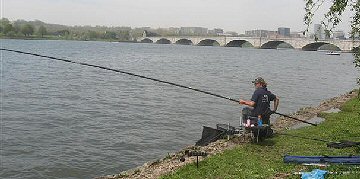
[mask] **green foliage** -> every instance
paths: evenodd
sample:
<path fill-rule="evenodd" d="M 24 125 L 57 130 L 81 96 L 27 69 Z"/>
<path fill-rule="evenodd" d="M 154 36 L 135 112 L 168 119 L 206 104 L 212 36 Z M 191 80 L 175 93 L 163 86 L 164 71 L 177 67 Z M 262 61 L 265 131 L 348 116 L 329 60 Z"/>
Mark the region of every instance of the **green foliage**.
<path fill-rule="evenodd" d="M 324 15 L 324 19 L 321 23 L 325 28 L 326 35 L 329 36 L 334 28 L 341 22 L 341 18 L 346 9 L 350 9 L 352 13 L 351 22 L 351 37 L 354 39 L 359 38 L 360 34 L 360 0 L 333 0 L 328 12 Z M 308 32 L 309 28 L 312 23 L 312 20 L 315 13 L 323 4 L 325 0 L 305 0 L 305 9 L 304 22 L 307 27 L 306 31 L 303 33 Z M 355 56 L 354 63 L 356 68 L 360 68 L 360 60 L 359 50 L 354 51 L 354 58 Z M 357 83 L 360 85 L 360 76 Z"/>
<path fill-rule="evenodd" d="M 124 30 L 120 31 L 119 32 L 119 40 L 122 41 L 127 41 L 131 40 L 130 33 L 130 31 Z"/>
<path fill-rule="evenodd" d="M 353 13 L 353 15 L 351 21 L 351 37 L 355 38 L 359 35 L 360 29 L 360 2 L 357 0 L 333 0 L 333 2 L 329 9 L 327 13 L 324 14 L 324 18 L 321 23 L 325 28 L 325 33 L 329 36 L 333 30 L 342 20 L 341 18 L 344 12 L 348 9 Z M 313 17 L 316 12 L 323 4 L 325 0 L 305 0 L 305 11 L 304 22 L 307 27 L 306 32 L 308 31 L 309 27 L 312 23 L 312 21 Z"/>
<path fill-rule="evenodd" d="M 328 148 L 325 142 L 309 140 L 281 135 L 276 135 L 273 139 L 268 139 L 262 143 L 256 144 L 244 144 L 220 154 L 207 158 L 199 163 L 199 168 L 194 164 L 189 164 L 174 173 L 161 177 L 166 179 L 175 178 L 242 178 L 278 178 L 274 176 L 284 176 L 279 178 L 286 176 L 292 178 L 300 178 L 292 173 L 302 171 L 310 171 L 316 167 L 291 164 L 285 164 L 283 161 L 283 155 L 320 155 L 337 156 L 359 155 L 359 149 L 355 147 L 350 148 L 338 149 Z M 331 114 L 322 114 L 327 120 L 316 127 L 311 126 L 296 130 L 287 131 L 286 133 L 294 135 L 312 138 L 318 138 L 331 141 L 338 141 L 342 140 L 359 141 L 360 132 L 359 128 L 360 124 L 359 116 L 360 108 L 360 100 L 354 99 L 343 105 L 341 113 Z M 336 165 L 332 165 L 323 169 L 325 170 L 332 171 L 357 171 L 356 166 Z M 358 174 L 340 175 L 329 175 L 328 178 L 355 178 L 360 176 L 359 172 Z"/>
<path fill-rule="evenodd" d="M 65 30 L 61 30 L 54 32 L 54 35 L 59 36 L 66 36 L 70 34 L 70 31 L 66 29 Z"/>
<path fill-rule="evenodd" d="M 99 34 L 95 31 L 89 30 L 87 33 L 87 40 L 94 40 L 98 38 L 99 36 Z"/>
<path fill-rule="evenodd" d="M 34 32 L 34 27 L 33 26 L 29 24 L 26 24 L 22 26 L 21 29 L 21 34 L 22 32 L 25 36 L 29 36 L 32 35 Z"/>
<path fill-rule="evenodd" d="M 15 32 L 15 30 L 13 26 L 11 25 L 13 24 L 5 24 L 3 27 L 3 33 L 6 34 L 11 31 Z"/>
<path fill-rule="evenodd" d="M 106 31 L 103 36 L 104 39 L 112 39 L 112 40 L 116 39 L 117 35 L 115 32 L 110 31 Z"/>
<path fill-rule="evenodd" d="M 16 37 L 17 35 L 14 31 L 10 31 L 6 33 L 6 36 L 11 37 Z"/>
<path fill-rule="evenodd" d="M 32 21 L 19 20 L 13 21 L 4 18 L 0 20 L 0 33 L 5 37 L 15 38 L 18 37 L 35 38 L 31 35 L 33 35 L 35 28 L 36 30 L 36 35 L 37 35 L 43 38 L 46 34 L 46 39 L 59 39 L 82 40 L 101 40 L 112 41 L 116 40 L 123 41 L 134 41 L 137 37 L 142 37 L 144 30 L 149 30 L 152 32 L 159 34 L 163 36 L 170 36 L 177 35 L 176 29 L 164 29 L 160 28 L 156 29 L 151 29 L 147 27 L 140 28 L 122 27 L 91 26 L 68 26 L 56 24 L 49 24 L 38 20 Z M 33 30 L 32 33 L 23 32 L 25 26 L 28 26 L 31 25 Z M 7 35 L 11 30 L 12 32 Z"/>
<path fill-rule="evenodd" d="M 0 21 L 1 33 L 6 34 L 10 32 L 10 31 L 14 31 L 15 30 L 14 28 L 8 19 L 4 18 L 3 17 Z"/>
<path fill-rule="evenodd" d="M 47 34 L 47 30 L 42 24 L 38 29 L 38 34 L 42 37 Z"/>
<path fill-rule="evenodd" d="M 355 66 L 355 67 L 360 68 L 360 51 L 358 46 L 357 48 L 356 48 L 353 50 L 353 54 L 355 58 L 353 62 Z M 360 84 L 360 78 L 359 76 L 357 83 Z M 360 91 L 360 86 L 359 89 Z"/>

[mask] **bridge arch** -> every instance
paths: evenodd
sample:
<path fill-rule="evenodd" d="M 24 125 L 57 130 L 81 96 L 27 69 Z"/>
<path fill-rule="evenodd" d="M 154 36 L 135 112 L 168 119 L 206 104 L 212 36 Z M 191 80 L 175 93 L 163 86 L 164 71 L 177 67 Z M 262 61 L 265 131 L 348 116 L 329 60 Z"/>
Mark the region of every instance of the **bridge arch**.
<path fill-rule="evenodd" d="M 144 39 L 139 42 L 144 43 L 153 43 L 153 41 L 151 39 L 147 38 Z"/>
<path fill-rule="evenodd" d="M 187 39 L 180 39 L 175 42 L 176 44 L 185 45 L 192 45 L 193 43 L 191 40 Z"/>
<path fill-rule="evenodd" d="M 308 44 L 303 47 L 302 46 L 302 50 L 307 51 L 311 51 L 324 50 L 337 51 L 341 51 L 341 49 L 337 46 L 336 45 L 325 42 L 316 42 Z"/>
<path fill-rule="evenodd" d="M 272 49 L 285 48 L 289 48 L 293 49 L 294 47 L 290 44 L 284 41 L 268 41 L 268 42 L 263 44 L 260 48 L 263 49 Z"/>
<path fill-rule="evenodd" d="M 209 39 L 205 39 L 203 40 L 202 40 L 196 45 L 201 46 L 220 46 L 219 42 L 215 41 L 217 40 Z"/>
<path fill-rule="evenodd" d="M 325 44 L 319 47 L 318 50 L 322 50 L 333 51 L 341 51 L 341 49 L 337 46 L 333 44 L 329 43 L 327 44 Z"/>
<path fill-rule="evenodd" d="M 156 43 L 157 44 L 171 44 L 171 41 L 165 38 L 160 38 L 162 39 L 157 40 Z"/>
<path fill-rule="evenodd" d="M 253 47 L 253 45 L 249 42 L 246 40 L 233 40 L 231 41 L 224 46 L 229 47 L 243 47 L 241 48 L 246 47 Z"/>

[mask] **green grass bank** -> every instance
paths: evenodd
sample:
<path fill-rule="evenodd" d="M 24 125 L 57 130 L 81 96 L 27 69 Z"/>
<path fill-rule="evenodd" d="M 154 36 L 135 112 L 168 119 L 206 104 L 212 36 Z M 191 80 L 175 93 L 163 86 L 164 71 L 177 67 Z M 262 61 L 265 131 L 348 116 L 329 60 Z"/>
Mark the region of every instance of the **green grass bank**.
<path fill-rule="evenodd" d="M 217 155 L 209 157 L 199 163 L 199 168 L 194 164 L 189 164 L 170 174 L 160 177 L 164 179 L 185 179 L 198 178 L 216 179 L 239 178 L 301 178 L 301 176 L 292 173 L 297 172 L 304 171 L 308 172 L 316 168 L 318 168 L 332 172 L 347 172 L 342 174 L 328 174 L 325 178 L 347 178 L 354 179 L 360 178 L 360 166 L 348 165 L 331 165 L 326 167 L 312 166 L 305 166 L 298 164 L 285 164 L 282 157 L 287 154 L 292 155 L 317 156 L 325 155 L 330 156 L 337 156 L 360 155 L 360 147 L 355 147 L 340 149 L 328 148 L 325 142 L 304 139 L 280 135 L 275 135 L 274 137 L 260 143 L 252 143 L 241 145 Z M 311 138 L 317 138 L 332 141 L 348 140 L 353 141 L 360 141 L 360 98 L 355 98 L 345 103 L 341 108 L 341 112 L 337 113 L 322 113 L 319 115 L 327 120 L 315 127 L 311 126 L 295 130 L 288 130 L 283 133 Z"/>

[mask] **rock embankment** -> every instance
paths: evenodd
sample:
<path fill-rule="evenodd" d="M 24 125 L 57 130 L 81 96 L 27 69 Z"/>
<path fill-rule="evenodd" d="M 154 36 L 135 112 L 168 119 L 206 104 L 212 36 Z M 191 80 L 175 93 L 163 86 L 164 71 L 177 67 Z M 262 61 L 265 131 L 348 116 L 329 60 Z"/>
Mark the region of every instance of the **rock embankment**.
<path fill-rule="evenodd" d="M 210 156 L 218 154 L 223 152 L 223 151 L 231 149 L 243 143 L 249 142 L 249 138 L 241 136 L 242 137 L 234 137 L 229 140 L 219 140 L 208 145 L 203 147 L 193 146 L 189 146 L 174 154 L 170 154 L 164 158 L 156 161 L 146 163 L 142 166 L 118 174 L 100 177 L 97 179 L 136 179 L 153 178 L 157 178 L 162 175 L 167 174 L 173 172 L 177 169 L 187 164 L 196 162 L 196 157 L 186 157 L 184 162 L 180 161 L 179 159 L 184 156 L 186 150 L 200 150 L 206 152 Z M 308 120 L 316 116 L 321 112 L 329 110 L 333 108 L 338 108 L 347 101 L 357 96 L 357 91 L 351 91 L 349 93 L 332 98 L 322 102 L 318 106 L 314 107 L 309 107 L 303 108 L 290 116 L 292 116 L 302 120 Z M 300 122 L 289 119 L 283 117 L 279 117 L 273 125 L 274 131 L 279 131 L 288 130 L 292 126 Z M 202 160 L 203 158 L 199 156 L 199 160 Z"/>

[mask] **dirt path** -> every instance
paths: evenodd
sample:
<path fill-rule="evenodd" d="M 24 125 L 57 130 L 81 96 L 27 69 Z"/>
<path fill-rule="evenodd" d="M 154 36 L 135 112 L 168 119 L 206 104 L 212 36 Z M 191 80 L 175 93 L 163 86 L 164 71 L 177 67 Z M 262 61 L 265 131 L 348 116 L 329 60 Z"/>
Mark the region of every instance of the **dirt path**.
<path fill-rule="evenodd" d="M 174 154 L 170 154 L 170 155 L 162 159 L 155 161 L 146 163 L 142 166 L 123 172 L 119 174 L 100 177 L 97 179 L 117 179 L 121 178 L 128 179 L 134 179 L 157 178 L 165 174 L 172 172 L 181 167 L 187 164 L 196 162 L 196 157 L 186 157 L 185 161 L 181 162 L 179 159 L 184 156 L 185 150 L 199 150 L 207 152 L 209 156 L 214 155 L 233 148 L 249 141 L 243 137 L 235 137 L 230 140 L 219 140 L 206 146 L 202 147 L 193 146 L 189 146 Z M 304 120 L 308 120 L 316 116 L 321 112 L 329 110 L 333 108 L 338 108 L 347 101 L 357 96 L 357 94 L 354 90 L 348 93 L 337 97 L 335 97 L 322 102 L 316 107 L 309 107 L 300 109 L 299 111 L 295 113 L 290 115 L 299 119 Z M 273 129 L 276 131 L 282 131 L 288 129 L 299 122 L 289 119 L 283 117 L 279 117 L 273 125 Z M 202 160 L 202 157 L 199 157 L 199 160 Z"/>

